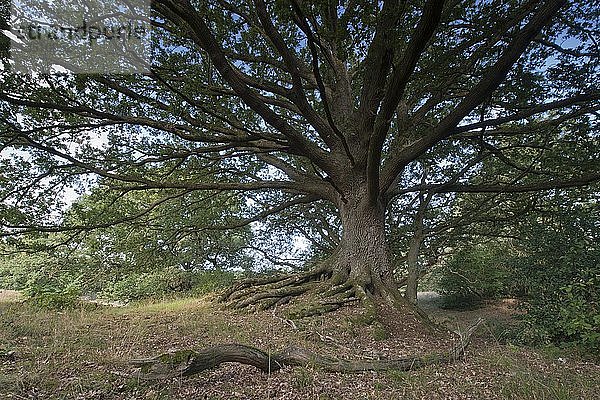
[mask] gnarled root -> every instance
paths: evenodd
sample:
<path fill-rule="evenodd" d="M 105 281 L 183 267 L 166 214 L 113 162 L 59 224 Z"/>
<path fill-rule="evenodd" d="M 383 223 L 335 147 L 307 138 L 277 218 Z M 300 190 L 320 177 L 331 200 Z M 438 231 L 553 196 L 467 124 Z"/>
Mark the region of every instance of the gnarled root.
<path fill-rule="evenodd" d="M 420 356 L 414 356 L 385 360 L 346 360 L 321 355 L 302 348 L 290 347 L 274 354 L 269 354 L 261 350 L 248 346 L 237 344 L 220 345 L 203 349 L 199 351 L 185 350 L 168 353 L 147 359 L 132 360 L 131 364 L 141 369 L 139 377 L 143 379 L 165 379 L 175 377 L 193 375 L 205 370 L 217 367 L 222 363 L 235 362 L 254 366 L 264 372 L 275 372 L 286 366 L 309 366 L 332 372 L 355 372 L 364 371 L 401 370 L 405 371 L 417 369 L 426 365 L 450 363 L 462 358 L 473 334 L 483 321 L 481 318 L 462 335 L 458 343 L 450 350 L 443 353 Z"/>
<path fill-rule="evenodd" d="M 380 295 L 375 297 L 363 286 L 350 280 L 347 275 L 334 272 L 326 263 L 319 267 L 305 272 L 258 278 L 251 278 L 239 281 L 224 292 L 218 299 L 221 303 L 226 303 L 229 308 L 237 309 L 250 308 L 256 310 L 265 310 L 289 303 L 294 298 L 306 294 L 314 295 L 305 297 L 302 303 L 287 308 L 285 312 L 286 316 L 291 319 L 297 319 L 325 314 L 334 311 L 347 304 L 359 302 L 371 312 L 377 314 L 376 303 L 387 302 L 399 309 L 404 309 L 419 318 L 430 330 L 443 332 L 448 331 L 430 319 L 425 312 L 415 305 L 407 301 L 401 294 L 396 285 L 390 285 L 380 288 Z"/>
<path fill-rule="evenodd" d="M 225 303 L 230 307 L 236 309 L 251 307 L 262 310 L 288 303 L 291 299 L 309 292 L 318 295 L 319 300 L 300 311 L 296 312 L 295 318 L 317 315 L 335 310 L 343 305 L 357 300 L 355 286 L 338 278 L 327 266 L 322 266 L 306 272 L 262 278 L 251 278 L 243 280 L 232 286 L 219 297 L 219 301 Z"/>

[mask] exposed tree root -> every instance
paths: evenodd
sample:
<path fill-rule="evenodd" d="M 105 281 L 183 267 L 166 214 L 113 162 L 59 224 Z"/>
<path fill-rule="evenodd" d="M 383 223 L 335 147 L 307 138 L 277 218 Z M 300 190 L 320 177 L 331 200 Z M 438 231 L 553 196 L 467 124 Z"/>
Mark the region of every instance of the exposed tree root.
<path fill-rule="evenodd" d="M 462 357 L 473 333 L 482 322 L 481 319 L 463 335 L 457 345 L 447 352 L 427 355 L 381 360 L 366 359 L 348 360 L 330 357 L 297 347 L 290 347 L 274 354 L 270 354 L 259 349 L 239 344 L 230 344 L 211 347 L 199 351 L 185 350 L 164 354 L 153 358 L 131 361 L 140 368 L 140 377 L 144 379 L 158 379 L 192 375 L 228 362 L 236 362 L 254 366 L 265 372 L 274 372 L 286 366 L 310 366 L 333 372 L 351 372 L 371 370 L 409 370 L 432 364 L 440 364 L 452 362 Z M 294 297 L 306 294 L 304 301 L 286 308 L 287 317 L 292 319 L 326 313 L 337 309 L 348 303 L 359 302 L 365 309 L 361 316 L 372 317 L 372 323 L 378 323 L 377 317 L 380 304 L 387 304 L 399 309 L 405 309 L 429 325 L 433 324 L 426 315 L 422 315 L 419 309 L 407 301 L 393 285 L 385 286 L 376 297 L 363 286 L 348 279 L 348 275 L 334 274 L 331 269 L 324 266 L 313 270 L 301 273 L 241 281 L 229 289 L 220 297 L 220 301 L 225 302 L 232 308 L 239 309 L 249 307 L 261 309 L 271 308 L 288 302 Z"/>
<path fill-rule="evenodd" d="M 314 294 L 318 299 L 299 309 L 290 311 L 289 318 L 299 318 L 318 315 L 333 311 L 346 304 L 358 301 L 356 285 L 340 278 L 325 266 L 314 269 L 306 272 L 262 278 L 252 278 L 241 281 L 231 287 L 219 297 L 219 301 L 227 304 L 229 308 L 240 309 L 249 307 L 260 310 L 267 309 L 288 303 L 292 299 L 306 293 Z"/>
<path fill-rule="evenodd" d="M 346 360 L 321 355 L 302 348 L 290 347 L 274 354 L 270 354 L 258 349 L 244 345 L 232 344 L 220 345 L 203 349 L 199 351 L 185 350 L 168 353 L 147 359 L 132 360 L 130 363 L 140 368 L 139 377 L 143 379 L 165 379 L 175 377 L 194 375 L 205 370 L 217 367 L 222 363 L 235 362 L 254 366 L 264 372 L 275 372 L 286 366 L 309 366 L 332 372 L 355 372 L 364 371 L 401 370 L 405 371 L 417 369 L 427 365 L 451 363 L 462 358 L 473 334 L 484 320 L 480 319 L 463 334 L 456 345 L 450 351 L 422 356 L 414 356 L 384 360 Z"/>
<path fill-rule="evenodd" d="M 239 309 L 250 308 L 256 310 L 265 310 L 289 303 L 292 299 L 305 294 L 313 295 L 305 298 L 303 303 L 288 308 L 285 313 L 287 318 L 297 319 L 325 314 L 336 310 L 347 304 L 359 302 L 366 308 L 366 313 L 373 315 L 375 323 L 377 312 L 376 303 L 383 301 L 392 304 L 399 309 L 404 309 L 417 317 L 427 327 L 432 331 L 447 332 L 447 329 L 431 320 L 426 313 L 417 306 L 411 303 L 403 296 L 395 285 L 386 288 L 378 300 L 369 291 L 359 284 L 349 280 L 347 275 L 334 273 L 328 264 L 323 264 L 319 267 L 305 272 L 260 278 L 251 278 L 240 281 L 232 286 L 219 297 L 219 301 L 227 304 L 228 308 Z"/>
<path fill-rule="evenodd" d="M 219 297 L 219 301 L 226 303 L 232 308 L 236 309 L 240 309 L 251 306 L 262 310 L 270 308 L 277 305 L 287 303 L 292 298 L 303 294 L 316 288 L 320 282 L 331 277 L 331 272 L 325 268 L 322 267 L 305 272 L 261 278 L 251 278 L 243 280 L 233 285 Z"/>

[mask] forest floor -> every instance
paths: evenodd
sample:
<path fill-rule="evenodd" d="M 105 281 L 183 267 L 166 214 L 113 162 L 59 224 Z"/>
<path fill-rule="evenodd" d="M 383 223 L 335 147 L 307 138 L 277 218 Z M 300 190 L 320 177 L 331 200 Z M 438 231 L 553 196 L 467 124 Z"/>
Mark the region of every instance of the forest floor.
<path fill-rule="evenodd" d="M 0 399 L 345 399 L 597 399 L 600 383 L 600 362 L 551 347 L 534 349 L 507 344 L 503 337 L 514 323 L 515 303 L 510 301 L 495 302 L 478 309 L 467 311 L 441 310 L 436 295 L 423 297 L 423 307 L 452 329 L 463 329 L 481 316 L 487 323 L 477 333 L 463 360 L 450 365 L 436 365 L 409 372 L 388 371 L 384 372 L 330 373 L 303 367 L 287 368 L 272 374 L 261 373 L 253 367 L 229 363 L 191 377 L 156 382 L 139 380 L 127 362 L 131 359 L 153 356 L 174 349 L 187 349 L 235 342 L 274 352 L 293 344 L 340 358 L 380 358 L 422 354 L 451 347 L 453 339 L 442 335 L 433 335 L 398 316 L 389 315 L 384 325 L 370 323 L 359 307 L 345 307 L 328 315 L 296 321 L 296 327 L 272 312 L 244 313 L 221 309 L 206 299 L 183 299 L 131 305 L 117 308 L 89 304 L 67 311 L 45 311 L 34 308 L 17 297 L 6 294 L 0 297 Z"/>

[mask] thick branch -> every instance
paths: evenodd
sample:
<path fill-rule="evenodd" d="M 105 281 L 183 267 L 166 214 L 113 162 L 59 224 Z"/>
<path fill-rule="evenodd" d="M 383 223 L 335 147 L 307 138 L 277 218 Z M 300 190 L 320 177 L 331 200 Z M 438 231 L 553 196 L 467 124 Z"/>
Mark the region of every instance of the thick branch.
<path fill-rule="evenodd" d="M 273 24 L 269 15 L 265 4 L 263 0 L 254 0 L 258 16 L 265 31 L 279 53 L 283 58 L 284 62 L 289 70 L 293 86 L 292 92 L 295 94 L 291 98 L 301 111 L 303 115 L 321 136 L 328 146 L 332 147 L 335 145 L 334 141 L 334 133 L 332 127 L 327 124 L 315 111 L 310 105 L 303 90 L 300 70 L 304 67 L 301 62 L 287 45 Z"/>
<path fill-rule="evenodd" d="M 422 16 L 411 38 L 406 51 L 400 59 L 400 63 L 395 70 L 388 86 L 375 122 L 374 130 L 369 141 L 367 167 L 368 186 L 370 200 L 373 204 L 377 200 L 379 193 L 379 170 L 383 145 L 390 126 L 391 120 L 412 74 L 422 53 L 425 49 L 427 44 L 433 35 L 440 21 L 445 0 L 429 0 L 425 5 Z"/>
<path fill-rule="evenodd" d="M 297 15 L 297 23 L 300 28 L 306 35 L 311 53 L 312 59 L 313 72 L 324 108 L 329 125 L 341 144 L 345 154 L 349 160 L 352 167 L 356 163 L 350 150 L 345 137 L 338 129 L 332 115 L 326 88 L 320 71 L 319 65 L 317 48 L 315 44 L 317 40 L 313 34 L 304 14 L 303 14 L 299 5 L 293 0 L 292 3 L 294 10 Z M 333 61 L 329 62 L 333 65 Z M 328 53 L 326 53 L 327 58 Z"/>
<path fill-rule="evenodd" d="M 452 135 L 460 133 L 467 132 L 472 130 L 495 126 L 510 122 L 517 121 L 542 113 L 553 110 L 560 109 L 571 106 L 581 104 L 592 102 L 600 100 L 600 92 L 593 93 L 580 94 L 567 98 L 551 102 L 533 106 L 519 111 L 511 115 L 506 116 L 465 125 L 459 126 L 452 131 Z"/>
<path fill-rule="evenodd" d="M 424 153 L 437 143 L 452 133 L 459 122 L 487 98 L 504 80 L 512 67 L 526 50 L 529 44 L 552 19 L 567 2 L 566 0 L 552 0 L 541 5 L 536 13 L 530 20 L 518 33 L 495 64 L 487 71 L 479 82 L 449 114 L 441 120 L 439 124 L 427 135 L 400 151 L 387 162 L 381 184 L 382 193 L 387 191 L 395 179 L 402 171 L 406 165 Z"/>
<path fill-rule="evenodd" d="M 214 65 L 224 79 L 245 103 L 253 110 L 262 117 L 265 122 L 286 136 L 297 150 L 324 170 L 333 173 L 333 167 L 326 152 L 313 143 L 293 127 L 283 118 L 270 109 L 261 99 L 259 95 L 246 84 L 241 73 L 229 63 L 223 50 L 202 17 L 188 1 L 175 3 L 167 0 L 159 1 L 167 7 L 161 10 L 171 19 L 185 23 L 189 28 L 195 42 L 206 51 Z"/>
<path fill-rule="evenodd" d="M 194 180 L 180 181 L 160 181 L 149 179 L 144 176 L 117 173 L 100 167 L 79 159 L 54 147 L 35 141 L 32 136 L 26 134 L 21 131 L 14 124 L 10 127 L 15 130 L 14 136 L 21 140 L 24 145 L 28 147 L 37 149 L 66 161 L 73 166 L 102 177 L 122 182 L 136 184 L 138 185 L 122 189 L 127 190 L 166 189 L 207 190 L 222 190 L 247 191 L 269 189 L 277 189 L 289 191 L 295 193 L 303 192 L 312 194 L 319 193 L 319 188 L 312 183 L 305 187 L 301 182 L 285 181 L 263 181 L 259 180 L 251 182 L 198 182 Z M 302 188 L 308 189 L 305 192 Z"/>
<path fill-rule="evenodd" d="M 376 29 L 375 35 L 369 47 L 365 61 L 363 76 L 363 83 L 360 98 L 360 104 L 358 109 L 360 120 L 360 135 L 370 135 L 381 100 L 383 96 L 383 91 L 393 60 L 393 51 L 391 47 L 391 35 L 392 31 L 395 26 L 401 12 L 398 3 L 394 1 L 385 1 L 382 9 Z"/>
<path fill-rule="evenodd" d="M 448 184 L 435 185 L 415 186 L 398 190 L 393 194 L 397 195 L 414 192 L 427 191 L 434 191 L 437 193 L 520 193 L 533 192 L 545 190 L 563 189 L 586 186 L 595 183 L 600 182 L 600 173 L 590 173 L 581 176 L 562 180 L 551 180 L 543 182 L 528 184 L 490 184 L 474 185 L 460 184 L 446 185 Z"/>

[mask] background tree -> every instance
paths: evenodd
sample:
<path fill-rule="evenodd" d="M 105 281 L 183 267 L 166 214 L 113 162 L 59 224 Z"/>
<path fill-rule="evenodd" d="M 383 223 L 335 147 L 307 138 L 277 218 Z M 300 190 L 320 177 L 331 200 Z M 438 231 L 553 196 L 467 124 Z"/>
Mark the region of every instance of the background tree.
<path fill-rule="evenodd" d="M 312 289 L 342 304 L 349 298 L 373 296 L 395 302 L 402 301 L 394 277 L 395 268 L 387 243 L 386 213 L 397 204 L 408 213 L 418 202 L 400 202 L 399 197 L 418 192 L 421 205 L 431 193 L 460 196 L 464 193 L 515 193 L 589 184 L 600 179 L 597 160 L 598 62 L 598 6 L 585 1 L 413 1 L 349 2 L 251 1 L 159 1 L 154 2 L 155 48 L 148 74 L 123 76 L 83 75 L 27 76 L 13 73 L 5 62 L 0 93 L 2 151 L 12 156 L 2 158 L 3 225 L 9 234 L 46 230 L 57 222 L 47 217 L 57 202 L 56 193 L 92 175 L 112 180 L 111 189 L 121 193 L 146 190 L 165 190 L 165 196 L 185 196 L 198 191 L 227 191 L 255 200 L 256 214 L 243 221 L 248 223 L 316 201 L 326 202 L 336 211 L 341 228 L 340 239 L 330 257 L 311 270 L 295 276 L 244 283 L 226 296 L 240 306 L 261 302 L 266 306 Z M 539 170 L 548 151 L 563 159 L 559 169 Z M 485 173 L 484 162 L 491 158 L 505 165 L 505 172 Z M 429 173 L 414 173 L 420 167 Z"/>
<path fill-rule="evenodd" d="M 220 221 L 232 223 L 240 219 L 240 204 L 236 199 L 216 193 L 198 192 L 184 197 L 178 196 L 170 197 L 165 201 L 164 192 L 149 191 L 133 192 L 118 196 L 102 187 L 98 187 L 77 200 L 66 212 L 65 223 L 85 231 L 85 239 L 81 241 L 72 241 L 76 250 L 88 259 L 93 268 L 115 268 L 122 271 L 133 270 L 148 270 L 164 266 L 175 267 L 186 270 L 224 269 L 248 270 L 252 268 L 251 258 L 244 250 L 248 249 L 252 234 L 249 226 L 225 230 L 206 230 L 205 228 Z M 106 226 L 90 229 L 93 220 Z"/>
<path fill-rule="evenodd" d="M 16 240 L 12 237 L 9 245 L 0 247 L 0 287 L 25 291 L 34 302 L 45 306 L 64 307 L 76 305 L 80 295 L 125 300 L 135 300 L 148 297 L 159 297 L 174 293 L 203 293 L 231 283 L 235 276 L 245 276 L 254 266 L 251 243 L 252 233 L 248 225 L 236 229 L 220 230 L 205 230 L 206 226 L 221 221 L 232 223 L 240 219 L 242 211 L 238 201 L 220 193 L 198 192 L 185 197 L 175 196 L 162 197 L 168 193 L 153 191 L 118 193 L 105 189 L 109 182 L 103 181 L 79 198 L 64 211 L 63 222 L 70 229 L 53 229 Z"/>

